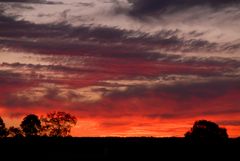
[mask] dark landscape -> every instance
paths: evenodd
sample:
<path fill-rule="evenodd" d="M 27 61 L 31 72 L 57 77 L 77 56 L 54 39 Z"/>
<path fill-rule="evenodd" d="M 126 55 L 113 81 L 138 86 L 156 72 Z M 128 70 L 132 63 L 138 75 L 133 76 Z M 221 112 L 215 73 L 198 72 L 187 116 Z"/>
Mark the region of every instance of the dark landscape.
<path fill-rule="evenodd" d="M 116 137 L 96 138 L 73 138 L 25 138 L 21 139 L 13 138 L 7 138 L 0 141 L 1 156 L 4 158 L 22 160 L 20 159 L 29 160 L 63 160 L 86 159 L 109 159 L 114 160 L 132 158 L 136 158 L 163 159 L 193 159 L 191 160 L 199 159 L 214 158 L 212 159 L 223 158 L 232 159 L 239 156 L 240 143 L 240 139 L 230 139 L 224 143 L 217 143 L 213 144 L 209 143 L 202 144 L 190 143 L 183 138 L 162 138 L 142 137 L 120 138 Z"/>
<path fill-rule="evenodd" d="M 240 138 L 229 138 L 226 128 L 220 126 L 214 122 L 206 120 L 199 120 L 195 121 L 191 129 L 186 132 L 183 137 L 74 137 L 70 136 L 71 128 L 77 124 L 77 118 L 69 113 L 63 112 L 53 112 L 39 118 L 36 114 L 30 114 L 24 117 L 19 127 L 10 126 L 8 129 L 0 116 L 0 147 L 1 157 L 12 160 L 14 159 L 21 160 L 63 160 L 86 159 L 106 159 L 143 158 L 153 158 L 184 159 L 199 158 L 228 158 L 228 159 L 237 157 L 240 144 Z"/>

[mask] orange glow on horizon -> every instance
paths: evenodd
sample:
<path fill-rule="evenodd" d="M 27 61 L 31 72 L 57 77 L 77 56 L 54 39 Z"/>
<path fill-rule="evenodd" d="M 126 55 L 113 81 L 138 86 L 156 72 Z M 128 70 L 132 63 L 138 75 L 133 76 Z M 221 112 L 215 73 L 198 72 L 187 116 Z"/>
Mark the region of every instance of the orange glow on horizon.
<path fill-rule="evenodd" d="M 197 117 L 193 119 L 185 119 L 165 120 L 133 117 L 131 118 L 109 119 L 103 119 L 99 118 L 93 119 L 88 118 L 82 119 L 78 118 L 78 122 L 76 126 L 71 129 L 71 135 L 75 137 L 106 137 L 110 136 L 123 137 L 177 137 L 183 137 L 186 132 L 190 130 L 194 122 L 201 119 L 204 119 L 218 123 L 223 118 L 227 118 L 230 116 L 222 116 L 221 118 L 217 117 L 207 117 L 203 118 Z M 230 138 L 239 137 L 240 126 L 224 125 L 219 124 L 220 127 L 225 127 Z M 14 126 L 19 127 L 23 117 L 19 118 L 15 118 L 3 117 L 7 127 Z M 237 114 L 230 117 L 233 121 L 238 118 Z"/>

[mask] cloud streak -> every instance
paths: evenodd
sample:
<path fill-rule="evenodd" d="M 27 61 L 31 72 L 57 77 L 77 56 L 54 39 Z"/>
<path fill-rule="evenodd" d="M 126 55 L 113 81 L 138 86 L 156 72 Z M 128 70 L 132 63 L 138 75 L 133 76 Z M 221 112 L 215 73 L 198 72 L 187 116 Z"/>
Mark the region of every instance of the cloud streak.
<path fill-rule="evenodd" d="M 32 3 L 35 4 L 33 3 L 38 4 L 59 4 L 59 2 L 56 2 L 44 0 L 0 0 L 0 4 L 1 2 L 6 3 Z"/>
<path fill-rule="evenodd" d="M 201 6 L 209 6 L 215 9 L 217 9 L 225 7 L 227 5 L 229 6 L 238 4 L 239 3 L 235 0 L 197 0 L 193 1 L 189 0 L 171 0 L 167 1 L 161 0 L 128 0 L 132 5 L 132 9 L 130 12 L 131 14 L 136 15 L 147 15 L 152 14 L 158 12 L 176 12 L 187 9 L 192 7 Z"/>

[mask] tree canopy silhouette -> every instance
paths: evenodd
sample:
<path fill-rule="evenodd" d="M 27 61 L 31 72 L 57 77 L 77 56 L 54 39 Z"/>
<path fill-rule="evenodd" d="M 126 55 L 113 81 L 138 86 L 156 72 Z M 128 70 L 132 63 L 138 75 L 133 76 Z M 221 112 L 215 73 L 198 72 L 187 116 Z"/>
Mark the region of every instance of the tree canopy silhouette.
<path fill-rule="evenodd" d="M 189 139 L 195 142 L 201 142 L 199 143 L 210 142 L 220 142 L 226 140 L 228 137 L 227 130 L 224 128 L 219 127 L 216 123 L 210 121 L 204 120 L 199 120 L 197 121 L 196 121 L 190 131 L 189 131 L 185 134 L 185 138 L 188 139 Z"/>
<path fill-rule="evenodd" d="M 6 129 L 5 124 L 2 118 L 0 116 L 0 138 L 3 138 L 7 136 L 8 134 L 7 127 Z"/>
<path fill-rule="evenodd" d="M 38 136 L 40 132 L 41 128 L 41 122 L 37 115 L 31 114 L 30 114 L 26 116 L 23 120 L 20 126 L 22 129 L 25 135 L 25 136 L 29 137 L 27 136 Z"/>
<path fill-rule="evenodd" d="M 17 128 L 13 126 L 11 126 L 8 130 L 8 136 L 11 137 L 19 138 L 23 137 L 23 133 L 21 129 L 19 128 Z"/>
<path fill-rule="evenodd" d="M 42 117 L 41 120 L 43 124 L 43 131 L 45 134 L 46 135 L 52 137 L 64 137 L 69 136 L 72 126 L 76 125 L 77 121 L 77 118 L 74 116 L 68 113 L 62 112 L 54 112 L 47 114 L 47 116 L 46 117 Z"/>

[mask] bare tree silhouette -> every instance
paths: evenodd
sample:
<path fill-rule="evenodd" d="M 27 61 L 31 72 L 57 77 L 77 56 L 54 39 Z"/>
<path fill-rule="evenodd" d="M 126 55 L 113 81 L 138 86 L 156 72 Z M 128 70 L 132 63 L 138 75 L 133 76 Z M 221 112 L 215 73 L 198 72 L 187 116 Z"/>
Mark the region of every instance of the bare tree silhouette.
<path fill-rule="evenodd" d="M 52 137 L 64 137 L 69 136 L 71 129 L 77 122 L 77 118 L 74 116 L 68 113 L 62 112 L 54 112 L 47 114 L 47 116 L 46 117 L 42 117 L 41 120 L 43 124 L 43 132 L 42 130 L 43 135 L 49 136 Z"/>
<path fill-rule="evenodd" d="M 38 136 L 40 132 L 41 128 L 41 122 L 37 115 L 31 114 L 30 114 L 26 116 L 23 120 L 20 126 L 22 129 L 25 135 L 25 136 L 29 137 L 30 136 Z"/>
<path fill-rule="evenodd" d="M 7 136 L 8 134 L 7 127 L 6 129 L 5 124 L 2 118 L 0 116 L 0 138 L 3 138 Z"/>
<path fill-rule="evenodd" d="M 197 121 L 196 121 L 190 131 L 189 131 L 185 134 L 185 138 L 188 139 L 189 139 L 195 142 L 205 143 L 206 142 L 221 142 L 227 139 L 228 139 L 227 129 L 219 127 L 216 123 L 210 121 L 204 120 L 199 120 Z"/>

